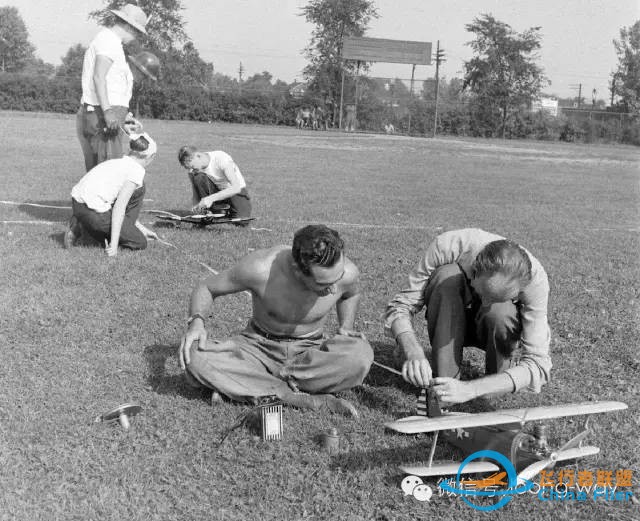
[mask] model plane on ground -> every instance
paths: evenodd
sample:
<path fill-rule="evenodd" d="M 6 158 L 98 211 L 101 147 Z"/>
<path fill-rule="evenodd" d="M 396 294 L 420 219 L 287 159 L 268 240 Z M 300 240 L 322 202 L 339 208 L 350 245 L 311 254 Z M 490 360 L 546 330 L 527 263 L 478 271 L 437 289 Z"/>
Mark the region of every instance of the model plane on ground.
<path fill-rule="evenodd" d="M 597 454 L 600 449 L 594 446 L 586 446 L 582 444 L 589 432 L 588 421 L 590 415 L 627 409 L 626 403 L 612 401 L 572 403 L 559 405 L 503 410 L 471 414 L 442 412 L 433 393 L 429 392 L 427 397 L 429 417 L 421 416 L 411 416 L 385 424 L 388 428 L 401 433 L 412 434 L 433 432 L 434 436 L 427 465 L 404 465 L 400 467 L 405 473 L 420 476 L 436 476 L 490 472 L 496 473 L 502 470 L 498 465 L 488 461 L 472 461 L 460 470 L 460 462 L 433 462 L 439 432 L 446 441 L 461 449 L 467 456 L 482 450 L 493 450 L 506 456 L 517 470 L 519 479 L 530 479 L 546 468 L 550 468 L 558 462 Z M 547 440 L 546 427 L 541 421 L 568 416 L 587 416 L 581 430 L 559 448 L 553 448 Z M 531 422 L 536 422 L 530 430 L 524 428 Z"/>
<path fill-rule="evenodd" d="M 147 212 L 153 215 L 162 221 L 169 222 L 177 226 L 183 223 L 187 223 L 202 226 L 230 223 L 240 223 L 255 220 L 253 217 L 230 217 L 225 208 L 208 213 L 185 215 L 179 215 L 171 212 L 159 210 L 148 210 Z"/>

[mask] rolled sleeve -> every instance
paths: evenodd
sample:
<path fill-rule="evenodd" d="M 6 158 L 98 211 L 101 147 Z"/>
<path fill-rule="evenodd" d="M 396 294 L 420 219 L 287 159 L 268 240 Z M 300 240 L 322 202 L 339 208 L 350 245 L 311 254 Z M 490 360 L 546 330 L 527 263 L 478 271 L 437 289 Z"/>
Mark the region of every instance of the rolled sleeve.
<path fill-rule="evenodd" d="M 550 355 L 550 346 L 551 332 L 548 324 L 547 311 L 549 288 L 548 280 L 545 272 L 541 268 L 530 284 L 523 293 L 521 314 L 522 330 L 520 344 L 522 351 L 521 355 L 515 366 L 505 371 L 513 380 L 515 387 L 515 391 L 525 390 L 530 392 L 539 393 L 541 389 L 550 379 L 550 373 L 552 366 Z"/>
<path fill-rule="evenodd" d="M 451 263 L 456 261 L 460 253 L 460 245 L 458 241 L 452 242 L 446 233 L 432 241 L 414 269 L 409 274 L 407 286 L 395 295 L 393 299 L 389 302 L 383 317 L 385 333 L 392 337 L 397 336 L 404 332 L 413 331 L 412 319 L 415 314 L 421 311 L 425 304 L 424 299 L 424 292 L 432 273 L 440 266 Z M 395 335 L 391 328 L 395 324 Z"/>

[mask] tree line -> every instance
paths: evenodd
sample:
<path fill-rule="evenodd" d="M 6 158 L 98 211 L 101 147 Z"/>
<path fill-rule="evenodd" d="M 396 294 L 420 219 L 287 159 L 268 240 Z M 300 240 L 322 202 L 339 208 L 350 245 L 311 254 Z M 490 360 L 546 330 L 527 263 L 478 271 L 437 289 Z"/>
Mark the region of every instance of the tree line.
<path fill-rule="evenodd" d="M 157 54 L 162 64 L 161 79 L 156 83 L 142 81 L 135 84 L 132 107 L 140 117 L 286 125 L 294 125 L 297 108 L 304 106 L 322 106 L 336 126 L 339 118 L 342 71 L 346 72 L 345 92 L 354 93 L 357 80 L 357 108 L 358 128 L 377 132 L 390 123 L 400 132 L 421 135 L 437 133 L 471 136 L 595 141 L 602 140 L 640 144 L 640 21 L 620 31 L 620 38 L 612 41 L 618 57 L 618 64 L 610 83 L 612 105 L 607 111 L 628 114 L 619 118 L 590 118 L 582 120 L 531 112 L 531 104 L 549 84 L 542 67 L 536 63 L 536 53 L 541 47 L 540 26 L 519 33 L 489 14 L 481 14 L 464 27 L 473 35 L 469 44 L 475 55 L 464 64 L 464 78 L 439 79 L 438 118 L 434 118 L 436 105 L 434 82 L 426 82 L 419 94 L 410 91 L 403 82 L 393 78 L 383 82 L 367 77 L 368 65 L 342 59 L 342 43 L 346 36 L 364 36 L 371 21 L 379 16 L 372 0 L 309 0 L 300 13 L 314 28 L 304 53 L 308 63 L 304 70 L 305 92 L 301 97 L 292 95 L 291 85 L 275 79 L 267 70 L 247 78 L 233 78 L 215 71 L 214 65 L 203 60 L 185 30 L 180 0 L 139 0 L 138 4 L 150 17 L 147 40 L 125 50 L 134 54 L 143 48 Z M 0 109 L 45 111 L 74 113 L 77 109 L 81 93 L 80 80 L 85 47 L 79 43 L 71 46 L 57 67 L 38 58 L 18 9 L 0 6 Z M 105 0 L 105 7 L 89 14 L 100 23 L 109 24 L 110 10 L 122 7 L 126 0 Z"/>

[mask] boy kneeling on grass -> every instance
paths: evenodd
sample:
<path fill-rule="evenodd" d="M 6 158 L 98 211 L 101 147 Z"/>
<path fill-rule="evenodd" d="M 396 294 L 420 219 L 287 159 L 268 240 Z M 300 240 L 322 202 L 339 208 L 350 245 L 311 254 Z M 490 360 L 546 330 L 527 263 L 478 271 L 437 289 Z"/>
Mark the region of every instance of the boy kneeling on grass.
<path fill-rule="evenodd" d="M 231 156 L 223 151 L 202 152 L 193 146 L 182 146 L 178 153 L 178 159 L 181 165 L 187 170 L 192 189 L 192 211 L 196 213 L 205 212 L 223 204 L 228 204 L 231 218 L 248 218 L 251 214 L 251 203 L 244 178 Z M 246 222 L 237 225 L 246 226 Z"/>
<path fill-rule="evenodd" d="M 106 161 L 95 166 L 74 186 L 71 193 L 73 213 L 68 230 L 64 236 L 64 248 L 73 247 L 84 232 L 99 243 L 104 244 L 108 256 L 117 256 L 118 246 L 134 250 L 146 249 L 148 238 L 156 239 L 157 235 L 137 221 L 141 209 L 145 190 L 144 182 L 145 169 L 154 159 L 157 149 L 155 142 L 147 133 L 130 135 L 130 150 L 128 155 L 121 158 Z"/>

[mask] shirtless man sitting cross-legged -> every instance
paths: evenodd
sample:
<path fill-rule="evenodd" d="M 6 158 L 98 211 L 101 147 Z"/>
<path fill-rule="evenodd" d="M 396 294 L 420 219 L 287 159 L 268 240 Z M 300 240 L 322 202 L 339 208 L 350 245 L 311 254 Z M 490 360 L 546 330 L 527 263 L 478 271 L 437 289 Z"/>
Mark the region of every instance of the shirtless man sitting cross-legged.
<path fill-rule="evenodd" d="M 343 253 L 343 242 L 336 231 L 322 225 L 310 225 L 296 231 L 292 247 L 282 245 L 254 252 L 244 257 L 234 267 L 206 279 L 195 288 L 191 297 L 188 327 L 180 346 L 179 358 L 187 380 L 192 384 L 205 386 L 233 400 L 252 401 L 262 396 L 275 395 L 287 404 L 303 408 L 327 406 L 330 410 L 357 417 L 357 411 L 351 403 L 332 394 L 361 384 L 373 361 L 373 351 L 363 334 L 354 330 L 354 322 L 360 295 L 358 288 L 359 270 Z M 244 330 L 235 336 L 222 340 L 206 340 L 205 319 L 214 299 L 220 296 L 246 291 L 252 295 L 252 316 Z M 325 336 L 324 328 L 330 312 L 335 305 L 339 325 L 336 336 Z"/>

